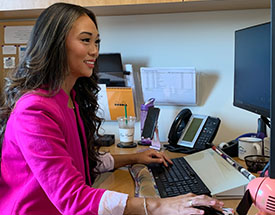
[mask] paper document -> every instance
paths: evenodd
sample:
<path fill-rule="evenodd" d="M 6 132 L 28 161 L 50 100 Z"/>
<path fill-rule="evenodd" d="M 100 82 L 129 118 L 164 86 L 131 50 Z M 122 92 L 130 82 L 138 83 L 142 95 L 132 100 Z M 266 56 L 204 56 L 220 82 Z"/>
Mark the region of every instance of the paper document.
<path fill-rule="evenodd" d="M 7 44 L 25 44 L 27 43 L 31 33 L 33 26 L 5 26 L 4 29 L 4 43 Z"/>
<path fill-rule="evenodd" d="M 97 117 L 98 116 L 105 119 L 106 120 L 111 120 L 111 118 L 109 110 L 108 100 L 106 86 L 105 84 L 99 84 L 100 90 L 98 94 L 98 100 L 99 108 L 97 113 Z"/>
<path fill-rule="evenodd" d="M 155 98 L 155 104 L 174 105 L 194 105 L 197 103 L 196 98 L 196 73 L 194 67 L 165 68 L 149 67 L 143 67 L 140 69 L 141 75 L 142 89 L 144 98 L 144 102 L 151 98 Z"/>
<path fill-rule="evenodd" d="M 2 49 L 2 54 L 5 55 L 15 55 L 16 53 L 16 46 L 12 45 L 8 45 L 4 46 L 3 44 Z"/>

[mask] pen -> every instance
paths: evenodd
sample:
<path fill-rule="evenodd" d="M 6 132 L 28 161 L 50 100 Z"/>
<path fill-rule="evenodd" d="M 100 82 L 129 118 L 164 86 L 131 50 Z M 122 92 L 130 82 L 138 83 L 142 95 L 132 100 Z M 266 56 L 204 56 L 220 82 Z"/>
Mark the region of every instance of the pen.
<path fill-rule="evenodd" d="M 234 167 L 249 180 L 251 181 L 252 179 L 256 178 L 256 177 L 240 165 L 238 164 L 232 159 L 226 155 L 220 150 L 215 146 L 212 146 L 212 149 L 218 153 L 220 155 Z"/>
<path fill-rule="evenodd" d="M 241 169 L 239 171 L 246 177 L 251 181 L 252 179 L 256 178 L 254 175 L 249 172 L 244 168 L 242 167 L 238 167 Z"/>
<path fill-rule="evenodd" d="M 224 154 L 224 153 L 214 146 L 212 148 L 220 155 L 232 165 L 232 166 L 237 167 L 236 163 L 234 161 Z"/>
<path fill-rule="evenodd" d="M 218 154 L 222 156 L 224 154 L 219 150 L 218 149 L 216 146 L 212 146 L 212 149 L 218 153 Z"/>

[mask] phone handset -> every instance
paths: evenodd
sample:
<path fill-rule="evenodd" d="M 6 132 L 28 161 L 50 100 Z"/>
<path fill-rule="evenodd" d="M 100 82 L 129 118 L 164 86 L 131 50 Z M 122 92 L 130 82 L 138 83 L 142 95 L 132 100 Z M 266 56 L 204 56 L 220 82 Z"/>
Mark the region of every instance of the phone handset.
<path fill-rule="evenodd" d="M 185 127 L 189 120 L 192 115 L 192 113 L 190 109 L 184 108 L 186 109 L 181 110 L 179 114 L 176 117 L 170 129 L 168 136 L 168 141 L 170 145 L 175 145 L 177 144 L 180 137 Z"/>

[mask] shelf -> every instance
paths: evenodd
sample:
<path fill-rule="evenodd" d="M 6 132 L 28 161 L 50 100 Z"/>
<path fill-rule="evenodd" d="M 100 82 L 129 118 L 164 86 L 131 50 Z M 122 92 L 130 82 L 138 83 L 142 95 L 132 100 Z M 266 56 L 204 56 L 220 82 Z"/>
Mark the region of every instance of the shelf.
<path fill-rule="evenodd" d="M 187 0 L 183 1 L 179 0 L 144 0 L 132 1 L 128 0 L 124 1 L 112 1 L 112 2 L 104 0 L 91 1 L 85 0 L 71 0 L 65 2 L 79 4 L 93 11 L 98 16 L 109 16 L 128 15 L 151 14 L 170 13 L 191 12 L 206 11 L 229 10 L 257 9 L 270 8 L 270 0 Z M 15 19 L 30 19 L 37 18 L 43 9 L 47 8 L 51 4 L 58 1 L 35 0 L 37 1 L 28 2 L 20 0 L 1 0 L 0 5 L 0 20 Z"/>
<path fill-rule="evenodd" d="M 130 5 L 110 6 L 106 7 L 102 6 L 96 7 L 89 7 L 99 16 L 122 15 L 124 15 L 152 14 L 171 13 L 192 12 L 207 11 L 230 10 L 256 9 L 263 9 L 270 8 L 270 0 L 186 0 L 183 2 L 164 3 L 158 4 L 144 4 L 134 5 L 128 6 Z"/>

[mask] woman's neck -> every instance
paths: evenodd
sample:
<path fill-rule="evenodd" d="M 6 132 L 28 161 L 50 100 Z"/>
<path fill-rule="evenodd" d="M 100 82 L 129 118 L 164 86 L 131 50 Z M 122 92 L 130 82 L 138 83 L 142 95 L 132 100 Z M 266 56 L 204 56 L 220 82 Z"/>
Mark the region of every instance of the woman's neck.
<path fill-rule="evenodd" d="M 70 96 L 71 90 L 72 90 L 74 85 L 76 81 L 76 79 L 71 76 L 67 76 L 67 77 L 63 83 L 62 86 L 62 88 L 68 96 Z"/>
<path fill-rule="evenodd" d="M 64 82 L 63 81 L 62 88 L 69 97 L 68 103 L 68 107 L 70 108 L 74 108 L 74 106 L 71 96 L 71 90 L 72 90 L 74 85 L 76 81 L 75 79 L 72 79 L 69 75 Z"/>

